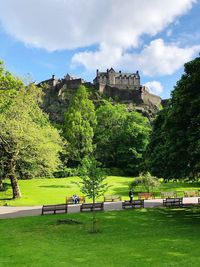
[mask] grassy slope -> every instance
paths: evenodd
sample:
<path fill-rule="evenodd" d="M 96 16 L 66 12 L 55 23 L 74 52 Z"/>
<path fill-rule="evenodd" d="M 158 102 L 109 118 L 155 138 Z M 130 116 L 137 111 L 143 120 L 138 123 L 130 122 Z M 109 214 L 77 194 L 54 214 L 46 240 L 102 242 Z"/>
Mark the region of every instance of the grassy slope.
<path fill-rule="evenodd" d="M 49 204 L 64 203 L 66 196 L 71 196 L 75 194 L 81 195 L 80 191 L 78 187 L 74 182 L 79 180 L 79 178 L 72 177 L 74 178 L 50 179 L 43 179 L 21 180 L 19 182 L 23 197 L 21 199 L 13 201 L 8 199 L 12 197 L 10 188 L 5 192 L 0 192 L 0 205 L 7 203 L 10 205 L 36 205 Z M 121 195 L 124 199 L 128 199 L 128 185 L 132 178 L 115 176 L 111 176 L 107 178 L 107 183 L 111 186 L 106 194 L 117 194 Z M 172 190 L 180 191 L 189 190 L 200 189 L 200 184 L 184 183 L 169 183 L 165 184 L 163 183 L 158 191 L 174 191 Z M 143 189 L 139 187 L 138 191 L 143 191 Z M 102 198 L 99 199 L 102 200 Z"/>
<path fill-rule="evenodd" d="M 109 267 L 128 266 L 169 267 L 171 266 L 196 267 L 200 266 L 200 256 L 199 252 L 200 242 L 200 209 L 179 209 L 175 210 L 165 209 L 145 209 L 141 210 L 128 210 L 116 212 L 97 213 L 100 224 L 101 233 L 95 234 L 88 233 L 89 223 L 91 214 L 87 213 L 81 214 L 48 215 L 30 218 L 31 217 L 5 220 L 0 220 L 0 230 L 1 234 L 0 243 L 0 267 L 8 267 L 12 266 L 19 267 L 42 267 L 46 266 L 53 267 L 69 267 L 84 266 L 91 267 L 100 266 Z M 83 224 L 77 225 L 57 224 L 57 218 L 68 218 L 79 219 Z"/>

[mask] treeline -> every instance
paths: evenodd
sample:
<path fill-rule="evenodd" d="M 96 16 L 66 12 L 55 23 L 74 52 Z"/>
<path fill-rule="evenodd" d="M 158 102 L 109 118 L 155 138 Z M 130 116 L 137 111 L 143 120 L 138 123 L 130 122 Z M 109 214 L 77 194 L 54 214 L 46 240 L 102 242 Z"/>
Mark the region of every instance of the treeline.
<path fill-rule="evenodd" d="M 42 90 L 32 84 L 25 86 L 23 82 L 4 69 L 2 61 L 0 65 L 0 189 L 4 178 L 9 178 L 13 189 L 13 198 L 20 197 L 20 190 L 18 184 L 18 179 L 28 179 L 36 177 L 62 177 L 74 172 L 84 158 L 91 155 L 101 162 L 103 166 L 112 172 L 115 168 L 125 174 L 137 176 L 144 171 L 149 171 L 154 175 L 167 179 L 198 179 L 200 164 L 200 76 L 200 57 L 185 65 L 185 72 L 175 87 L 169 105 L 158 113 L 152 127 L 148 119 L 136 112 L 128 112 L 126 105 L 113 103 L 103 99 L 96 108 L 90 97 L 90 91 L 83 86 L 78 89 L 65 113 L 64 124 L 55 128 L 50 122 L 47 115 L 40 109 L 42 98 Z"/>
<path fill-rule="evenodd" d="M 128 112 L 126 106 L 121 104 L 113 104 L 105 100 L 101 104 L 96 110 L 93 103 L 89 98 L 89 94 L 85 87 L 81 86 L 78 90 L 65 114 L 65 121 L 63 129 L 63 134 L 67 142 L 65 158 L 68 166 L 77 167 L 83 158 L 91 154 L 107 168 L 118 168 L 127 173 L 137 175 L 143 168 L 143 155 L 149 140 L 149 136 L 151 128 L 148 120 L 140 114 L 136 112 Z"/>

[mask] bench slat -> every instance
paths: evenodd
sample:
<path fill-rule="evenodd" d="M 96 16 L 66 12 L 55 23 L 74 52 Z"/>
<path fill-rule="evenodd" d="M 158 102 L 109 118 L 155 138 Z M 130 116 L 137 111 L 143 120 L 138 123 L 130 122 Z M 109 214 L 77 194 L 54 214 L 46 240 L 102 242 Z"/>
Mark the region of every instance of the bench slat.
<path fill-rule="evenodd" d="M 179 207 L 183 206 L 183 198 L 165 198 L 167 199 L 163 200 L 163 206 L 168 207 Z"/>
<path fill-rule="evenodd" d="M 103 211 L 103 202 L 100 202 L 96 203 L 92 204 L 94 203 L 84 203 L 82 204 L 80 210 L 81 208 L 81 212 L 85 210 L 89 210 L 90 211 L 95 210 L 99 210 Z"/>
<path fill-rule="evenodd" d="M 51 214 L 56 214 L 56 211 L 64 211 L 62 212 L 67 213 L 67 208 L 68 208 L 67 206 L 69 205 L 65 204 L 58 204 L 56 205 L 43 205 L 42 210 L 42 215 L 46 214 L 44 213 Z"/>
<path fill-rule="evenodd" d="M 140 200 L 133 200 L 132 202 L 128 201 L 126 201 L 122 202 L 122 208 L 125 208 L 123 209 L 128 208 L 144 208 L 144 200 L 142 199 Z"/>

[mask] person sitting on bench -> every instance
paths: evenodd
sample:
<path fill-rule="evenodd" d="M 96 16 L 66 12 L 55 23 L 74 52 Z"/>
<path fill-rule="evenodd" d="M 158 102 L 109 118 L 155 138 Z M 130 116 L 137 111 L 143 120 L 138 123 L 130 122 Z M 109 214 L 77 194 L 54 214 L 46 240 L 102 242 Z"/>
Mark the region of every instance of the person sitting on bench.
<path fill-rule="evenodd" d="M 72 197 L 72 199 L 74 203 L 75 204 L 79 204 L 80 199 L 79 196 L 78 196 L 74 194 Z"/>

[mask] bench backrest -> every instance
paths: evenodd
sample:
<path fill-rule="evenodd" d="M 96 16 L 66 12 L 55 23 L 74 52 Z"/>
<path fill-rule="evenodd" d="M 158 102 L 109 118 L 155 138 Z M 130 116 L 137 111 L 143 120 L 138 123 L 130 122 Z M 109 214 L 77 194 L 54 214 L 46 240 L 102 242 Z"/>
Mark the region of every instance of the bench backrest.
<path fill-rule="evenodd" d="M 54 210 L 56 205 L 43 205 L 42 210 L 45 211 L 49 211 Z"/>
<path fill-rule="evenodd" d="M 146 193 L 138 193 L 138 198 L 141 199 L 150 199 L 155 198 L 155 194 L 153 193 L 148 193 L 144 192 Z"/>
<path fill-rule="evenodd" d="M 103 207 L 103 202 L 95 202 L 97 203 L 92 204 L 94 203 L 84 203 L 80 206 L 83 208 L 91 208 L 92 207 L 99 208 Z"/>
<path fill-rule="evenodd" d="M 198 190 L 195 190 L 191 191 L 184 191 L 184 196 L 187 197 L 195 197 L 199 196 L 199 191 Z"/>
<path fill-rule="evenodd" d="M 105 195 L 104 198 L 104 202 L 108 202 L 121 201 L 121 196 L 117 195 Z"/>
<path fill-rule="evenodd" d="M 169 206 L 176 205 L 181 205 L 183 202 L 183 198 L 165 198 L 167 199 L 163 200 L 163 205 L 167 206 L 168 204 Z"/>
<path fill-rule="evenodd" d="M 127 200 L 126 199 L 123 203 L 126 205 L 143 205 L 144 204 L 144 200 L 142 199 L 138 200 L 134 200 L 131 202 Z"/>
<path fill-rule="evenodd" d="M 177 195 L 175 191 L 171 192 L 161 192 L 161 198 L 175 198 Z"/>

